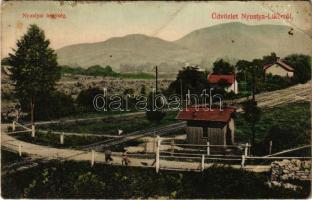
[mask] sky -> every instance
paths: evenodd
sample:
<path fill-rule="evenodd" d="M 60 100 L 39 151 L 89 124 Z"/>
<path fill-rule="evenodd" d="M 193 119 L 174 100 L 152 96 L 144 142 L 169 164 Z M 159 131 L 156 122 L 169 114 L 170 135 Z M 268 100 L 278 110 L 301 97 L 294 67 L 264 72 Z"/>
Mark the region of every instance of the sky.
<path fill-rule="evenodd" d="M 16 42 L 26 31 L 29 24 L 36 24 L 44 30 L 47 38 L 51 41 L 51 47 L 57 49 L 71 44 L 100 42 L 112 37 L 118 37 L 130 34 L 144 34 L 150 36 L 158 37 L 165 40 L 172 41 L 176 40 L 180 38 L 194 30 L 222 23 L 237 22 L 241 22 L 252 25 L 265 24 L 269 24 L 288 25 L 307 34 L 312 35 L 312 10 L 309 2 L 276 1 L 276 2 L 174 2 L 124 2 L 120 3 L 116 2 L 86 2 L 82 3 L 66 2 L 62 3 L 54 1 L 10 1 L 2 3 L 1 12 L 1 58 L 7 56 L 15 46 Z M 292 16 L 292 20 L 278 19 L 280 20 L 245 20 L 241 19 L 225 20 L 212 19 L 212 13 L 229 14 L 239 14 L 243 13 L 252 14 L 271 14 L 277 12 L 284 14 L 290 13 Z M 46 16 L 48 14 L 59 14 L 67 17 L 53 19 Z M 34 18 L 28 17 L 32 14 L 42 14 L 44 18 Z"/>

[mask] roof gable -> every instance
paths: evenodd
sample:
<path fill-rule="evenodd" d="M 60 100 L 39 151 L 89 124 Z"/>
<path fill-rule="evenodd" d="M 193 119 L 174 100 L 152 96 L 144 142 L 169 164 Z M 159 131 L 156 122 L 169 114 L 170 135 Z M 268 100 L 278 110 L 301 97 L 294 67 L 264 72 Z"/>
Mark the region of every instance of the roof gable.
<path fill-rule="evenodd" d="M 236 112 L 235 111 L 235 108 L 224 108 L 221 112 L 219 108 L 216 108 L 212 110 L 208 110 L 208 108 L 196 108 L 192 107 L 185 110 L 180 111 L 177 116 L 176 119 L 183 120 L 203 121 L 218 122 L 223 122 L 228 123 L 232 117 L 232 113 Z"/>
<path fill-rule="evenodd" d="M 213 84 L 217 84 L 221 82 L 222 81 L 224 81 L 229 84 L 233 84 L 235 81 L 235 75 L 233 74 L 227 75 L 211 74 L 209 75 L 208 76 L 208 83 Z"/>
<path fill-rule="evenodd" d="M 281 60 L 280 59 L 275 62 L 271 64 L 264 65 L 264 70 L 266 70 L 275 64 L 276 64 L 286 70 L 286 71 L 293 72 L 295 71 L 294 68 L 293 68 Z"/>

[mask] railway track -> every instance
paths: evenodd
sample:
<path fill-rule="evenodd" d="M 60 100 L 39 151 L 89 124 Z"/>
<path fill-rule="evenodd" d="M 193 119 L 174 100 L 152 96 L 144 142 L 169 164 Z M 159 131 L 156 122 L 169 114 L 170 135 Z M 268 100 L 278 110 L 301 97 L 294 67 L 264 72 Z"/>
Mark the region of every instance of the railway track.
<path fill-rule="evenodd" d="M 152 135 L 157 133 L 157 135 L 162 135 L 170 132 L 171 131 L 184 128 L 186 125 L 186 123 L 184 122 L 181 122 L 177 123 L 158 128 L 144 130 L 138 131 L 133 132 L 126 135 L 122 137 L 109 139 L 107 140 L 100 141 L 89 145 L 82 146 L 78 149 L 83 150 L 89 150 L 94 149 L 105 148 L 120 144 L 126 142 L 144 137 L 148 135 Z"/>

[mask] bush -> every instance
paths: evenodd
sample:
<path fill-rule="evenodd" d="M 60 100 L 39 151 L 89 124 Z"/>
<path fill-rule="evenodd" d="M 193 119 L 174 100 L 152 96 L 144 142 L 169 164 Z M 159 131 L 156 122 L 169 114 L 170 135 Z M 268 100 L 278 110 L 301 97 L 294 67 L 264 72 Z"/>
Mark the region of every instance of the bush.
<path fill-rule="evenodd" d="M 212 167 L 200 173 L 196 172 L 179 172 L 161 171 L 157 174 L 154 169 L 130 167 L 125 167 L 95 164 L 91 169 L 89 162 L 79 162 L 68 161 L 64 162 L 52 162 L 45 164 L 41 164 L 22 173 L 20 172 L 4 177 L 2 185 L 2 193 L 5 198 L 21 198 L 23 193 L 25 198 L 105 198 L 112 199 L 139 198 L 143 199 L 164 197 L 169 198 L 197 199 L 220 198 L 303 198 L 309 197 L 310 189 L 310 182 L 303 186 L 303 190 L 295 191 L 288 190 L 281 188 L 269 188 L 265 183 L 269 177 L 265 174 L 248 172 L 241 170 L 223 167 Z"/>
<path fill-rule="evenodd" d="M 305 134 L 298 134 L 296 130 L 294 128 L 287 126 L 273 125 L 270 129 L 264 141 L 268 144 L 271 140 L 273 144 L 272 146 L 272 150 L 273 152 L 277 152 L 304 144 L 309 144 L 310 142 L 309 138 L 308 136 L 307 138 Z"/>
<path fill-rule="evenodd" d="M 156 109 L 156 105 L 158 108 L 162 106 L 164 102 L 159 98 L 155 98 L 156 96 L 157 95 L 162 95 L 159 93 L 157 94 L 157 93 L 153 95 L 154 94 L 150 93 L 148 99 L 148 105 L 147 109 L 146 114 L 147 119 L 152 122 L 159 123 L 163 120 L 166 115 L 166 113 L 164 109 Z M 158 100 L 155 100 L 156 99 Z"/>
<path fill-rule="evenodd" d="M 35 114 L 35 120 L 49 120 L 61 117 L 67 116 L 75 112 L 75 109 L 73 100 L 70 96 L 58 91 L 54 91 L 50 93 L 41 93 L 36 99 L 36 103 L 34 112 Z M 26 100 L 21 102 L 22 107 L 22 111 L 29 112 L 30 108 L 29 104 L 30 106 L 29 100 L 25 99 Z"/>
<path fill-rule="evenodd" d="M 162 111 L 154 111 L 150 110 L 152 111 L 146 111 L 146 116 L 149 121 L 157 123 L 160 123 L 162 120 L 166 115 L 166 113 Z"/>
<path fill-rule="evenodd" d="M 80 92 L 76 100 L 76 102 L 78 105 L 80 107 L 89 111 L 95 111 L 93 104 L 94 97 L 99 94 L 103 94 L 103 90 L 102 90 L 98 88 L 88 88 L 90 89 L 83 90 Z"/>

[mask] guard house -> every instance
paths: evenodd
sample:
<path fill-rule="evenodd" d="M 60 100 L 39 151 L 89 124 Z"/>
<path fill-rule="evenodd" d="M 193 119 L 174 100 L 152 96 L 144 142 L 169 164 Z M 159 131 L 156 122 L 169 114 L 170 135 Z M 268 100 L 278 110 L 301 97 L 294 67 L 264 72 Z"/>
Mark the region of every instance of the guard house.
<path fill-rule="evenodd" d="M 208 108 L 197 108 L 191 107 L 186 110 L 180 111 L 175 119 L 187 121 L 186 133 L 187 131 L 187 141 L 192 144 L 206 144 L 206 142 L 210 142 L 210 144 L 217 145 L 225 145 L 234 144 L 234 121 L 233 117 L 236 110 L 235 108 L 225 108 L 221 111 L 220 109 L 216 108 L 212 110 L 208 110 Z"/>

